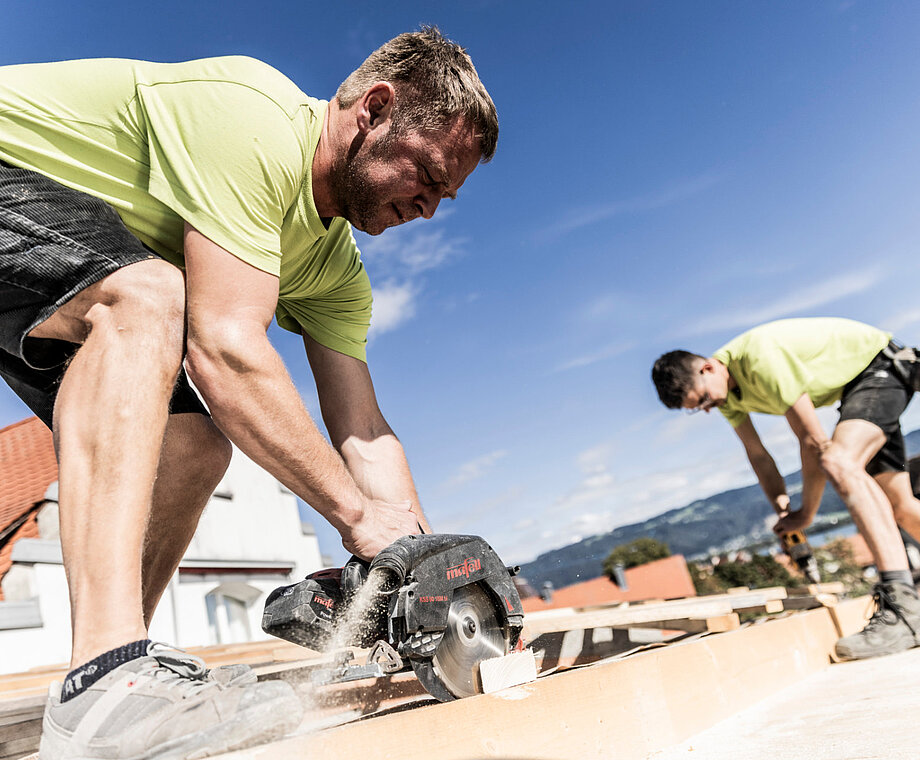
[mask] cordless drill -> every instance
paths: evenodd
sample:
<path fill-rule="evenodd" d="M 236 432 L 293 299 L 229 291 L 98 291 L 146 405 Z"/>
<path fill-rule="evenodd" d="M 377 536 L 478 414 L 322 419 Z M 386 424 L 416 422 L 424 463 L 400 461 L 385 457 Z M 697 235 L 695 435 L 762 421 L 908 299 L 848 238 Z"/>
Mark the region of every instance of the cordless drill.
<path fill-rule="evenodd" d="M 817 563 L 804 531 L 796 530 L 782 534 L 780 538 L 782 549 L 796 564 L 811 583 L 820 583 L 820 576 Z"/>

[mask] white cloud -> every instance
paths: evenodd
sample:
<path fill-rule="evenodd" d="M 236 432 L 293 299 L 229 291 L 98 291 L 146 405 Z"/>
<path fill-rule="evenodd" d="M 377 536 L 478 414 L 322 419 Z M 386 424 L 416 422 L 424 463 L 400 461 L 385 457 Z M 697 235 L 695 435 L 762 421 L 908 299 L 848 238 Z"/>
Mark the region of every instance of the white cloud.
<path fill-rule="evenodd" d="M 388 230 L 384 235 L 373 237 L 360 233 L 356 234 L 363 259 L 373 283 L 374 305 L 370 334 L 370 338 L 401 327 L 416 315 L 420 296 L 424 290 L 424 273 L 446 265 L 463 253 L 464 238 L 449 238 L 444 229 L 436 225 L 450 214 L 441 213 L 437 221 L 418 221 Z"/>
<path fill-rule="evenodd" d="M 908 327 L 912 327 L 920 323 L 920 308 L 913 308 L 901 311 L 890 317 L 882 321 L 880 325 L 884 329 L 897 335 L 903 332 Z"/>
<path fill-rule="evenodd" d="M 461 465 L 457 470 L 445 483 L 444 487 L 453 490 L 480 478 L 509 453 L 505 450 L 496 450 L 471 460 Z"/>
<path fill-rule="evenodd" d="M 415 315 L 417 291 L 415 285 L 410 282 L 399 283 L 393 282 L 388 282 L 373 289 L 373 310 L 369 334 L 371 339 L 376 336 L 399 327 Z"/>
<path fill-rule="evenodd" d="M 562 372 L 578 368 L 582 368 L 598 362 L 610 359 L 620 355 L 634 348 L 636 344 L 631 342 L 617 342 L 606 346 L 594 352 L 580 356 L 565 362 L 555 367 L 552 371 L 554 373 Z"/>
<path fill-rule="evenodd" d="M 778 318 L 804 312 L 870 289 L 882 279 L 882 272 L 877 268 L 869 268 L 844 274 L 788 292 L 783 292 L 781 296 L 772 301 L 758 306 L 750 302 L 751 298 L 749 293 L 747 303 L 738 307 L 708 315 L 689 323 L 678 334 L 682 336 L 704 334 L 739 327 L 750 327 Z"/>
<path fill-rule="evenodd" d="M 629 199 L 612 201 L 577 210 L 570 210 L 561 215 L 565 220 L 543 229 L 539 234 L 541 238 L 558 236 L 582 227 L 620 215 L 646 212 L 669 206 L 707 190 L 722 180 L 725 176 L 711 171 L 690 179 L 674 182 L 653 193 Z"/>
<path fill-rule="evenodd" d="M 368 267 L 387 276 L 414 276 L 441 266 L 462 254 L 465 239 L 448 237 L 444 229 L 436 226 L 437 222 L 431 221 L 415 221 L 412 226 L 406 225 L 396 227 L 377 237 L 363 236 L 360 245 L 363 258 Z M 443 221 L 443 217 L 439 217 L 439 221 Z"/>

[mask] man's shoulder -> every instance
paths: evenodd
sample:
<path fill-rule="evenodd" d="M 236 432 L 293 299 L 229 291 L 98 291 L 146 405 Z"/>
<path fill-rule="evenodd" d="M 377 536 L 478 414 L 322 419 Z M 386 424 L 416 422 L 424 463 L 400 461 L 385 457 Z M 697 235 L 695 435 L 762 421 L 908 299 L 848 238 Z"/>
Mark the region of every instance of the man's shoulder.
<path fill-rule="evenodd" d="M 203 82 L 237 85 L 251 90 L 274 102 L 286 111 L 293 112 L 302 105 L 314 105 L 320 102 L 307 95 L 286 75 L 265 61 L 246 55 L 231 55 L 191 60 L 179 63 L 159 64 L 139 64 L 142 84 L 186 83 Z"/>

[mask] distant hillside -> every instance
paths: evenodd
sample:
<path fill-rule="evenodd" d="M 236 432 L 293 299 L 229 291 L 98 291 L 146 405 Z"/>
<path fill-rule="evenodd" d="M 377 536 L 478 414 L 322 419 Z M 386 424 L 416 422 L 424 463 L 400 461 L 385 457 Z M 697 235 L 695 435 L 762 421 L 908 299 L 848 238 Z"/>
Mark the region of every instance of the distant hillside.
<path fill-rule="evenodd" d="M 613 530 L 540 555 L 537 559 L 522 566 L 521 573 L 536 588 L 548 581 L 559 587 L 601 575 L 603 560 L 613 548 L 643 536 L 649 536 L 665 542 L 673 552 L 690 557 L 737 549 L 772 537 L 773 511 L 766 501 L 759 485 L 755 484 L 714 495 L 671 510 L 643 522 L 619 527 Z M 846 508 L 829 486 L 825 491 L 818 519 L 846 512 Z M 785 478 L 793 505 L 798 506 L 801 487 L 801 471 L 796 471 Z M 908 457 L 920 453 L 920 429 L 905 436 Z"/>

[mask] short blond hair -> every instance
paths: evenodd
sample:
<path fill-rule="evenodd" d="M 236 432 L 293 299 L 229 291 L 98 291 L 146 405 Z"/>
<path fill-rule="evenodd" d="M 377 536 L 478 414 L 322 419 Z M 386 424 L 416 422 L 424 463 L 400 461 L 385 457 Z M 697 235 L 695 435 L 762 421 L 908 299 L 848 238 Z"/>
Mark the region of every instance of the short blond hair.
<path fill-rule="evenodd" d="M 385 81 L 392 84 L 396 93 L 396 100 L 393 112 L 393 125 L 397 133 L 414 129 L 438 129 L 451 125 L 458 116 L 466 119 L 473 128 L 480 142 L 481 162 L 488 162 L 494 155 L 498 137 L 498 120 L 494 103 L 482 83 L 469 55 L 460 45 L 445 38 L 435 26 L 424 26 L 417 32 L 401 34 L 374 51 L 339 87 L 336 96 L 340 109 L 351 107 L 374 83 Z"/>

